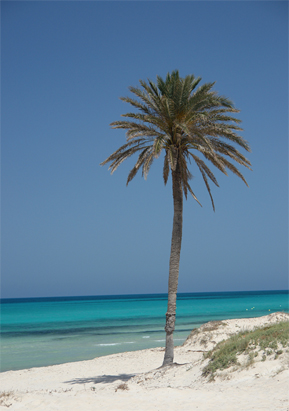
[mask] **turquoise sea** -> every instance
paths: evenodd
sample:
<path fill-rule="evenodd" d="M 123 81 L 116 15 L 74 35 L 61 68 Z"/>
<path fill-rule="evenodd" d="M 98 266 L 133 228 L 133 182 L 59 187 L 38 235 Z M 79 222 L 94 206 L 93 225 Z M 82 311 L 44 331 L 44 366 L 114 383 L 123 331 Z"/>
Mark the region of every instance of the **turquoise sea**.
<path fill-rule="evenodd" d="M 96 357 L 121 352 L 163 346 L 165 342 L 165 333 L 164 329 L 167 300 L 167 294 L 157 294 L 153 295 L 135 295 L 50 298 L 6 299 L 1 299 L 1 371 L 13 370 L 57 364 L 75 361 L 92 359 Z M 258 292 L 189 293 L 178 295 L 176 325 L 174 340 L 176 345 L 181 345 L 193 329 L 208 321 L 234 318 L 257 317 L 280 311 L 288 312 L 288 291 L 262 291 Z"/>

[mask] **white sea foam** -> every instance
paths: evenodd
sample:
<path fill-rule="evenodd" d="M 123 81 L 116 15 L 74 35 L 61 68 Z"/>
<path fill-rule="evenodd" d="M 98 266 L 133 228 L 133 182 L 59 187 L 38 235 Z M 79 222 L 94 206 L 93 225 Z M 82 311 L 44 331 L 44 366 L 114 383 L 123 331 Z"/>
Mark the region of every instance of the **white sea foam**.
<path fill-rule="evenodd" d="M 157 342 L 165 342 L 165 339 L 160 339 L 162 340 L 154 340 Z"/>
<path fill-rule="evenodd" d="M 134 341 L 125 341 L 127 342 L 111 343 L 105 343 L 95 344 L 95 346 L 115 346 L 125 344 L 133 344 L 136 342 Z"/>
<path fill-rule="evenodd" d="M 144 336 L 141 338 L 150 338 L 150 336 Z"/>
<path fill-rule="evenodd" d="M 97 346 L 112 346 L 121 345 L 121 343 L 103 343 L 99 344 L 94 344 Z"/>

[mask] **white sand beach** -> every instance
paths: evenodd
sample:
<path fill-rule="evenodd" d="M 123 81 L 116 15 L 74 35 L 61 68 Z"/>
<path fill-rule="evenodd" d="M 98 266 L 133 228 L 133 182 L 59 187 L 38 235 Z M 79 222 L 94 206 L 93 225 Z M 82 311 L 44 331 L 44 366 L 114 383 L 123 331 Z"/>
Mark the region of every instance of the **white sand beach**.
<path fill-rule="evenodd" d="M 259 354 L 252 365 L 248 367 L 241 367 L 237 370 L 225 370 L 210 383 L 202 374 L 202 370 L 208 361 L 203 359 L 203 351 L 208 351 L 220 341 L 242 330 L 250 330 L 268 324 L 289 320 L 289 313 L 275 313 L 261 318 L 229 320 L 204 324 L 197 333 L 192 333 L 183 345 L 175 348 L 175 361 L 179 365 L 157 369 L 162 363 L 164 353 L 162 348 L 157 348 L 111 355 L 88 361 L 76 362 L 46 367 L 4 372 L 0 374 L 0 410 L 51 411 L 55 410 L 68 411 L 122 411 L 135 410 L 148 411 L 152 410 L 163 411 L 191 410 L 204 411 L 250 411 L 254 410 L 289 411 L 289 353 L 285 351 L 276 359 L 268 357 L 264 362 Z"/>

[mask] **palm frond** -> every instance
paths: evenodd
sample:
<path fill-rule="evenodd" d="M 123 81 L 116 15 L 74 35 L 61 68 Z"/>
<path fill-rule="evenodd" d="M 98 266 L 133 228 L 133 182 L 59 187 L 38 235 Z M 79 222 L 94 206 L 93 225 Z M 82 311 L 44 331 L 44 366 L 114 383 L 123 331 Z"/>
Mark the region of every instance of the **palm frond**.
<path fill-rule="evenodd" d="M 138 160 L 128 176 L 127 185 L 142 167 L 142 175 L 146 178 L 154 159 L 159 157 L 162 151 L 165 150 L 163 170 L 164 183 L 167 183 L 171 168 L 173 179 L 176 172 L 179 173 L 182 190 L 186 198 L 189 191 L 194 199 L 200 204 L 189 183 L 192 175 L 188 167 L 192 158 L 201 173 L 212 202 L 213 210 L 215 208 L 209 183 L 209 179 L 218 186 L 217 178 L 205 162 L 208 162 L 225 174 L 230 170 L 247 184 L 244 177 L 231 161 L 235 162 L 251 170 L 251 162 L 233 145 L 237 145 L 250 153 L 250 148 L 248 142 L 238 134 L 242 129 L 240 125 L 241 120 L 234 116 L 240 111 L 235 108 L 232 101 L 213 90 L 215 83 L 211 82 L 199 85 L 201 78 L 190 74 L 184 78 L 180 77 L 178 70 L 174 70 L 164 78 L 157 76 L 156 83 L 150 80 L 140 80 L 140 87 L 128 87 L 134 97 L 121 97 L 122 101 L 129 104 L 135 110 L 122 115 L 126 119 L 110 123 L 112 128 L 125 130 L 127 142 L 100 164 L 110 164 L 109 168 L 113 174 L 122 162 L 134 154 L 138 154 Z M 198 158 L 197 152 L 203 154 L 205 160 Z"/>
<path fill-rule="evenodd" d="M 143 165 L 142 174 L 145 179 L 147 179 L 147 176 L 152 163 L 153 163 L 155 157 L 153 151 L 152 153 L 152 149 L 147 151 L 149 152 L 148 153 L 144 162 L 143 161 Z"/>
<path fill-rule="evenodd" d="M 192 154 L 192 156 L 197 164 L 199 168 L 203 170 L 215 185 L 219 187 L 219 185 L 214 175 L 204 162 L 198 157 L 197 156 Z"/>
<path fill-rule="evenodd" d="M 145 161 L 147 152 L 150 148 L 151 147 L 146 147 L 140 154 L 138 158 L 137 162 L 133 168 L 130 172 L 128 176 L 127 182 L 126 185 L 134 178 L 138 171 L 141 167 L 142 166 L 144 161 Z"/>
<path fill-rule="evenodd" d="M 163 174 L 164 184 L 166 185 L 168 180 L 170 168 L 169 165 L 168 155 L 168 151 L 167 150 L 164 158 Z"/>
<path fill-rule="evenodd" d="M 127 97 L 120 97 L 120 101 L 121 100 L 130 104 L 134 107 L 140 110 L 146 114 L 151 114 L 151 108 L 142 103 L 137 100 Z"/>
<path fill-rule="evenodd" d="M 213 146 L 215 151 L 228 156 L 240 164 L 251 170 L 251 165 L 250 161 L 233 146 L 226 143 L 217 139 L 212 139 L 210 140 Z"/>
<path fill-rule="evenodd" d="M 210 188 L 206 175 L 203 169 L 204 168 L 199 167 L 200 170 L 204 181 L 207 188 L 207 190 L 210 196 L 213 209 L 213 211 L 215 211 L 215 207 L 213 199 Z"/>
<path fill-rule="evenodd" d="M 136 148 L 137 147 L 146 143 L 145 139 L 141 138 L 141 139 L 134 140 L 133 142 L 129 142 L 120 147 L 120 148 L 113 153 L 104 161 L 100 164 L 102 166 L 108 163 L 113 161 L 126 150 L 127 150 L 127 148 L 132 146 L 133 144 Z"/>
<path fill-rule="evenodd" d="M 124 160 L 125 160 L 142 149 L 142 147 L 133 147 L 121 153 L 111 164 L 109 168 L 111 170 L 111 174 L 115 173 L 114 172 Z"/>
<path fill-rule="evenodd" d="M 164 146 L 166 140 L 166 136 L 162 134 L 163 135 L 159 135 L 156 139 L 155 137 L 153 145 L 153 150 L 155 157 L 157 157 L 161 154 L 160 153 Z"/>
<path fill-rule="evenodd" d="M 202 204 L 201 204 L 196 196 L 192 190 L 189 184 L 187 184 L 187 188 L 192 196 L 202 208 Z"/>
<path fill-rule="evenodd" d="M 155 105 L 149 94 L 146 93 L 137 88 L 133 87 L 129 87 L 130 91 L 142 100 L 152 111 L 157 112 L 158 110 L 157 106 L 155 106 Z"/>
<path fill-rule="evenodd" d="M 168 158 L 169 164 L 173 172 L 174 171 L 176 170 L 177 162 L 177 149 L 175 147 L 171 146 L 168 149 Z"/>
<path fill-rule="evenodd" d="M 243 181 L 248 187 L 248 184 L 244 177 L 238 169 L 231 163 L 225 158 L 221 156 L 218 157 L 222 158 L 222 161 L 226 167 L 236 175 L 243 180 Z"/>

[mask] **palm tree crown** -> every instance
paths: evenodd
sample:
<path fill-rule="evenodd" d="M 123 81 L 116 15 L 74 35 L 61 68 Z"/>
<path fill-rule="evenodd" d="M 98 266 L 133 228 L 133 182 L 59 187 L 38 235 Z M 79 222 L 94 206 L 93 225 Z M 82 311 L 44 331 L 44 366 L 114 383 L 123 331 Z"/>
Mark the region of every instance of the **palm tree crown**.
<path fill-rule="evenodd" d="M 112 128 L 119 129 L 126 129 L 127 142 L 106 159 L 101 165 L 111 163 L 109 168 L 112 174 L 122 162 L 135 153 L 139 154 L 136 164 L 128 175 L 127 184 L 134 178 L 140 168 L 142 168 L 142 175 L 146 178 L 153 160 L 158 157 L 163 149 L 165 153 L 163 171 L 164 182 L 167 183 L 170 170 L 174 172 L 178 166 L 182 189 L 186 199 L 188 190 L 195 200 L 199 202 L 189 183 L 192 176 L 187 165 L 193 160 L 199 169 L 211 198 L 213 209 L 215 209 L 208 179 L 218 186 L 215 175 L 200 157 L 196 154 L 197 150 L 218 169 L 227 176 L 227 168 L 239 177 L 247 184 L 246 180 L 237 168 L 228 159 L 233 160 L 250 169 L 250 162 L 230 143 L 235 143 L 250 152 L 249 144 L 235 132 L 243 129 L 238 124 L 242 121 L 229 114 L 239 112 L 230 100 L 212 90 L 215 83 L 207 83 L 197 88 L 201 78 L 191 75 L 181 78 L 177 70 L 166 76 L 165 80 L 158 76 L 156 84 L 151 81 L 146 82 L 139 80 L 142 88 L 132 87 L 128 88 L 138 99 L 127 97 L 121 97 L 123 101 L 131 104 L 139 112 L 123 114 L 127 119 L 111 123 Z M 229 142 L 224 142 L 221 138 L 229 140 Z"/>

